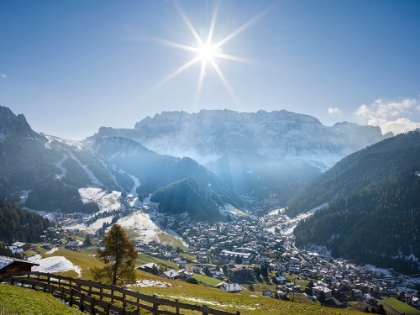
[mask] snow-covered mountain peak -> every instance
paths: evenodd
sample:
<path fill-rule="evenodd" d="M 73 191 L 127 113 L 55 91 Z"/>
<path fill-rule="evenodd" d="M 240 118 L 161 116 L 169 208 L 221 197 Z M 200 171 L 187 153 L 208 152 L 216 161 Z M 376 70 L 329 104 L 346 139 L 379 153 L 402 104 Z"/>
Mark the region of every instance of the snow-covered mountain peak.
<path fill-rule="evenodd" d="M 237 151 L 256 153 L 266 157 L 294 160 L 301 159 L 324 170 L 328 168 L 345 156 L 351 153 L 382 140 L 389 136 L 383 136 L 379 127 L 369 126 L 361 126 L 354 123 L 343 122 L 330 127 L 324 125 L 317 119 L 312 116 L 290 112 L 285 110 L 269 112 L 261 110 L 255 113 L 244 113 L 228 110 L 203 110 L 197 113 L 190 114 L 182 111 L 168 112 L 163 112 L 152 117 L 148 117 L 138 122 L 133 129 L 115 129 L 102 127 L 92 138 L 119 136 L 135 140 L 157 153 L 181 157 L 188 156 L 204 164 L 215 161 L 224 155 Z"/>

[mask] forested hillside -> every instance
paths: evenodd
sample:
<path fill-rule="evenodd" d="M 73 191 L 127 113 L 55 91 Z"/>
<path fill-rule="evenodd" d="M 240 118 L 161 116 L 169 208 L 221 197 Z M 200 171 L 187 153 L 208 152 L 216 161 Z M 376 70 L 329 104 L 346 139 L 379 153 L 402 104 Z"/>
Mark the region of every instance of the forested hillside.
<path fill-rule="evenodd" d="M 72 213 L 76 212 L 89 213 L 94 213 L 100 210 L 98 206 L 95 202 L 90 202 L 85 204 L 81 201 L 80 194 L 77 188 L 75 187 L 65 185 L 58 180 L 47 182 L 45 182 L 38 185 L 31 191 L 26 201 L 25 206 L 31 209 L 42 209 L 46 211 L 59 211 L 63 213 Z"/>
<path fill-rule="evenodd" d="M 301 247 L 311 244 L 325 245 L 331 250 L 334 257 L 342 257 L 352 259 L 359 263 L 371 263 L 385 267 L 392 267 L 405 273 L 415 273 L 419 271 L 419 265 L 415 258 L 420 258 L 420 177 L 417 173 L 420 169 L 420 132 L 412 132 L 408 134 L 400 135 L 356 153 L 342 161 L 321 179 L 316 181 L 318 185 L 312 189 L 307 189 L 307 193 L 315 199 L 318 193 L 318 203 L 330 200 L 328 208 L 318 211 L 295 228 L 296 244 Z M 294 203 L 304 207 L 312 207 L 309 198 L 295 199 Z M 300 208 L 292 208 L 291 212 Z"/>
<path fill-rule="evenodd" d="M 223 202 L 218 194 L 207 188 L 201 188 L 196 181 L 190 178 L 186 178 L 159 189 L 151 196 L 151 201 L 159 203 L 159 210 L 166 213 L 176 214 L 189 213 L 192 217 L 201 219 L 205 218 L 213 220 L 217 219 L 221 216 L 217 206 L 223 206 Z"/>
<path fill-rule="evenodd" d="M 160 188 L 181 180 L 188 178 L 192 178 L 201 189 L 205 188 L 216 193 L 224 203 L 229 203 L 237 207 L 246 207 L 245 200 L 233 190 L 225 186 L 223 182 L 213 173 L 190 158 L 178 158 L 161 155 L 149 150 L 137 142 L 128 139 L 116 137 L 110 137 L 96 140 L 93 147 L 97 154 L 102 160 L 124 172 L 131 174 L 137 177 L 141 184 L 137 189 L 137 194 L 142 195 L 152 193 Z M 113 169 L 110 165 L 108 168 Z"/>
<path fill-rule="evenodd" d="M 15 241 L 28 242 L 39 242 L 44 230 L 49 226 L 50 222 L 37 214 L 26 210 L 23 210 L 18 206 L 4 200 L 0 199 L 0 240 L 11 242 Z"/>
<path fill-rule="evenodd" d="M 420 133 L 417 131 L 406 134 L 402 134 L 382 141 L 348 156 L 342 160 L 329 170 L 313 180 L 293 198 L 288 205 L 287 212 L 290 216 L 295 216 L 300 213 L 307 211 L 326 202 L 330 202 L 335 198 L 342 198 L 355 192 L 359 191 L 372 184 L 394 177 L 398 174 L 407 170 L 416 169 L 420 160 L 419 150 L 420 142 Z"/>

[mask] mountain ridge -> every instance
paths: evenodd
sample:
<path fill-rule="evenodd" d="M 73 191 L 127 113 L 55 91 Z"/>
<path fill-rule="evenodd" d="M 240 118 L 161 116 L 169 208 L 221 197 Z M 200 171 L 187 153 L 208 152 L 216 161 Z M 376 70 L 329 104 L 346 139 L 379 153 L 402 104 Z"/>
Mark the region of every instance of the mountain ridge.
<path fill-rule="evenodd" d="M 188 156 L 205 165 L 210 162 L 214 162 L 223 156 L 238 151 L 259 154 L 263 157 L 285 159 L 302 159 L 324 171 L 346 155 L 391 136 L 391 134 L 383 135 L 379 127 L 369 126 L 361 126 L 354 123 L 342 122 L 330 127 L 323 125 L 319 120 L 312 116 L 290 112 L 285 110 L 269 112 L 261 110 L 255 113 L 244 113 L 228 110 L 203 110 L 197 113 L 190 114 L 185 112 L 164 112 L 153 117 L 147 117 L 136 123 L 133 129 L 124 129 L 101 127 L 97 133 L 87 138 L 88 140 L 115 135 L 133 139 L 155 152 L 179 157 Z"/>

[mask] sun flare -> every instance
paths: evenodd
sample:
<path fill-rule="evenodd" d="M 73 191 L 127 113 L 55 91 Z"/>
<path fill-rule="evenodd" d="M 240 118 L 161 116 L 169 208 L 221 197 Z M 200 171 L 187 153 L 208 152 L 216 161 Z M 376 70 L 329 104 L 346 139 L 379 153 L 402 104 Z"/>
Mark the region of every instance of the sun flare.
<path fill-rule="evenodd" d="M 211 21 L 207 37 L 206 39 L 201 38 L 192 24 L 178 4 L 175 2 L 178 9 L 185 23 L 195 39 L 197 43 L 196 47 L 160 39 L 155 39 L 155 41 L 161 44 L 180 49 L 196 53 L 197 54 L 194 58 L 187 62 L 171 73 L 158 84 L 155 88 L 159 87 L 171 80 L 180 74 L 185 70 L 195 64 L 201 62 L 201 68 L 198 80 L 198 83 L 196 95 L 196 100 L 198 99 L 201 91 L 206 71 L 207 65 L 210 64 L 228 91 L 231 95 L 235 102 L 239 104 L 238 98 L 225 77 L 220 68 L 215 61 L 220 58 L 238 62 L 251 63 L 251 61 L 246 59 L 227 54 L 221 52 L 221 47 L 223 45 L 237 36 L 262 16 L 265 12 L 262 13 L 252 19 L 218 42 L 213 44 L 212 42 L 219 6 L 219 4 L 216 5 Z"/>
<path fill-rule="evenodd" d="M 199 53 L 200 58 L 204 61 L 208 61 L 213 60 L 216 56 L 216 47 L 215 47 L 210 44 L 206 43 L 202 45 L 201 45 Z"/>

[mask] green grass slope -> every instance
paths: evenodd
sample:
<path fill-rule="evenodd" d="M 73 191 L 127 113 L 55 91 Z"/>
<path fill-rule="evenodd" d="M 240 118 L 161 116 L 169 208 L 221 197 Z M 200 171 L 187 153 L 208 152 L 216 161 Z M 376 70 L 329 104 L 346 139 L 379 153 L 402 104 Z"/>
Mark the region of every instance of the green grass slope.
<path fill-rule="evenodd" d="M 49 294 L 24 288 L 13 286 L 6 284 L 0 284 L 0 314 L 15 315 L 15 314 L 24 315 L 50 315 L 73 314 L 80 314 L 80 312 L 66 305 Z"/>

